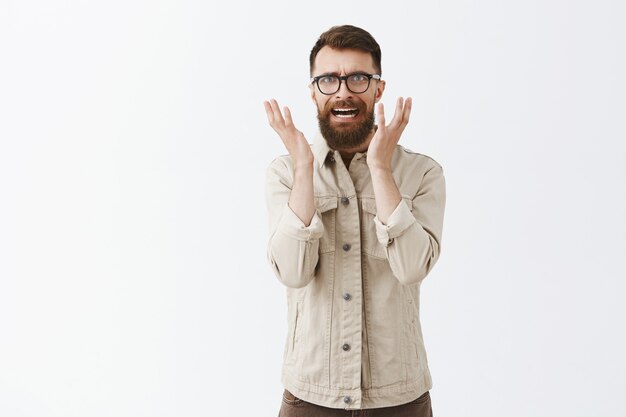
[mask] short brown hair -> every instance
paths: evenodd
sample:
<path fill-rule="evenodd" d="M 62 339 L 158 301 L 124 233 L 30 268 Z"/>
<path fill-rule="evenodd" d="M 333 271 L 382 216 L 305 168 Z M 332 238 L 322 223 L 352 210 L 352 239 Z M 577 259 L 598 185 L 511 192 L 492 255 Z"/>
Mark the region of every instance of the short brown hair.
<path fill-rule="evenodd" d="M 325 46 L 337 49 L 355 49 L 370 53 L 373 59 L 374 67 L 378 74 L 382 74 L 381 61 L 381 51 L 379 45 L 370 33 L 361 28 L 350 25 L 344 25 L 340 26 L 334 26 L 325 32 L 321 34 L 311 51 L 310 56 L 310 74 L 312 77 L 315 59 L 319 51 Z"/>

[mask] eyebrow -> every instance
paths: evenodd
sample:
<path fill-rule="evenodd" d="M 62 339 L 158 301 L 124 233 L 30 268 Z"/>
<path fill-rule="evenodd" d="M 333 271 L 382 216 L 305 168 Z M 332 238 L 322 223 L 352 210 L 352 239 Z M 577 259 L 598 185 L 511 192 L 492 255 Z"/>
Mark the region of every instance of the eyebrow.
<path fill-rule="evenodd" d="M 336 72 L 327 72 L 313 77 L 320 77 L 333 75 L 331 76 L 340 76 L 340 73 Z M 369 74 L 368 72 L 364 71 L 352 71 L 354 72 L 347 73 L 346 76 L 348 76 L 356 74 Z"/>

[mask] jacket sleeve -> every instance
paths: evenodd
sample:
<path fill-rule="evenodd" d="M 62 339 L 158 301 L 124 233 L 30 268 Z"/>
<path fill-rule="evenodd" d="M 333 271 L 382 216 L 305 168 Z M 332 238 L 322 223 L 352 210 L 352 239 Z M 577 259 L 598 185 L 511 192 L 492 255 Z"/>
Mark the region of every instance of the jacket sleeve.
<path fill-rule="evenodd" d="M 323 225 L 319 211 L 316 209 L 310 225 L 306 226 L 289 207 L 288 203 L 293 181 L 293 175 L 283 158 L 277 158 L 269 166 L 266 177 L 266 199 L 269 217 L 269 238 L 267 252 L 269 262 L 278 280 L 288 287 L 299 288 L 306 286 L 314 277 L 314 271 L 319 258 L 319 240 L 324 230 Z"/>
<path fill-rule="evenodd" d="M 442 167 L 437 164 L 426 172 L 417 192 L 412 201 L 412 209 L 402 200 L 389 217 L 386 225 L 381 223 L 377 216 L 374 219 L 378 241 L 386 248 L 388 262 L 395 277 L 404 285 L 414 284 L 423 280 L 432 269 L 439 258 L 446 198 L 445 180 Z"/>

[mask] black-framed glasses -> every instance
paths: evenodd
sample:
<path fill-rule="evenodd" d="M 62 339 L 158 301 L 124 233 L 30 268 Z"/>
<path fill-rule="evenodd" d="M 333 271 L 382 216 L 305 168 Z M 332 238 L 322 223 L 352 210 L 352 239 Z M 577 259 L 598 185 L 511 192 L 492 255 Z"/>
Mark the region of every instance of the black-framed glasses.
<path fill-rule="evenodd" d="M 356 73 L 351 75 L 341 76 L 331 75 L 327 74 L 314 77 L 311 78 L 311 83 L 315 83 L 322 94 L 331 95 L 340 90 L 342 80 L 343 82 L 344 80 L 349 91 L 355 94 L 361 94 L 368 90 L 371 79 L 380 80 L 381 76 L 378 74 Z"/>

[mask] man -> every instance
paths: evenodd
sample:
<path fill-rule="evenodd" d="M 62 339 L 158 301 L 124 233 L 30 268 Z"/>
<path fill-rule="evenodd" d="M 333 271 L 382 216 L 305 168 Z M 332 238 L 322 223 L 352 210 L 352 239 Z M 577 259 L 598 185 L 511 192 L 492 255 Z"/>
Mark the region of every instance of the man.
<path fill-rule="evenodd" d="M 420 284 L 439 259 L 445 201 L 445 182 L 442 167 L 430 157 L 409 151 L 397 143 L 409 119 L 412 98 L 398 98 L 393 119 L 386 126 L 382 102 L 377 107 L 378 126 L 374 125 L 374 108 L 382 96 L 386 84 L 381 78 L 381 52 L 378 44 L 366 30 L 346 25 L 331 28 L 321 35 L 310 54 L 311 97 L 317 108 L 320 129 L 312 146 L 294 125 L 288 107 L 281 109 L 275 99 L 264 103 L 270 125 L 280 136 L 289 154 L 275 159 L 268 168 L 266 186 L 270 231 L 268 257 L 275 274 L 287 288 L 288 314 L 288 336 L 285 344 L 282 381 L 285 388 L 280 416 L 354 416 L 359 409 L 366 416 L 432 416 L 429 389 L 432 385 L 419 319 Z"/>

